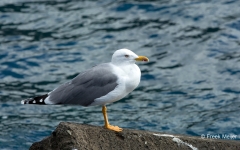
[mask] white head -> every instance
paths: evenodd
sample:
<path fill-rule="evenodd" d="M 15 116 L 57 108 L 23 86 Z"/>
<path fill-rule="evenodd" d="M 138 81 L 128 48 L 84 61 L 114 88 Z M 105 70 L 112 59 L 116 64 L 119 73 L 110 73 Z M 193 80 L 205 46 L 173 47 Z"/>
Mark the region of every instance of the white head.
<path fill-rule="evenodd" d="M 115 51 L 112 57 L 112 61 L 111 62 L 115 64 L 121 64 L 125 63 L 132 64 L 136 62 L 137 61 L 149 61 L 149 59 L 147 57 L 143 56 L 139 56 L 135 54 L 135 53 L 130 50 L 126 49 L 122 49 Z"/>

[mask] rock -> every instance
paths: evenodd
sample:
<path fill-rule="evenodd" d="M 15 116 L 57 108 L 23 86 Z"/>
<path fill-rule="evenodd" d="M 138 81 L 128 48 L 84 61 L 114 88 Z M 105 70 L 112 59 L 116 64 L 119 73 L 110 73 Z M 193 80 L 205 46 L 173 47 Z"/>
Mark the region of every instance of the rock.
<path fill-rule="evenodd" d="M 222 149 L 227 150 L 240 150 L 240 142 L 232 140 L 221 140 L 205 139 L 201 139 L 201 137 L 197 137 L 178 135 L 172 135 L 154 132 L 136 130 L 126 129 L 119 133 L 105 129 L 106 128 L 89 125 L 65 122 L 61 122 L 58 126 L 54 132 L 48 137 L 39 142 L 33 143 L 29 150 L 80 150 L 84 149 L 89 150 L 105 150 L 110 149 L 119 150 L 117 149 L 126 150 L 132 150 L 151 149 L 149 150 L 163 149 L 180 150 L 178 149 L 187 150 L 202 150 L 209 149 L 214 150 L 214 149 L 218 150 Z"/>

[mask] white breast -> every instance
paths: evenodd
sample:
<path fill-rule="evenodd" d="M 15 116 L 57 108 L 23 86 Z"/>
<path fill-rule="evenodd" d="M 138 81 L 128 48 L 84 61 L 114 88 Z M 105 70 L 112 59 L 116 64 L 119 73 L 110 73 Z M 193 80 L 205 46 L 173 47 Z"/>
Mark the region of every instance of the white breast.
<path fill-rule="evenodd" d="M 133 91 L 139 84 L 140 83 L 140 79 L 141 73 L 139 68 L 136 64 L 132 64 L 127 66 L 126 66 L 123 68 L 121 68 L 126 74 L 127 75 L 125 79 L 125 83 L 126 91 L 129 93 Z"/>
<path fill-rule="evenodd" d="M 113 73 L 117 75 L 118 79 L 117 83 L 118 83 L 117 87 L 106 95 L 96 99 L 94 101 L 91 105 L 104 105 L 107 103 L 111 103 L 117 101 L 121 99 L 127 95 L 131 92 L 137 87 L 140 82 L 140 78 L 141 74 L 139 67 L 135 64 L 131 64 L 131 65 L 118 66 L 114 66 L 113 69 Z"/>

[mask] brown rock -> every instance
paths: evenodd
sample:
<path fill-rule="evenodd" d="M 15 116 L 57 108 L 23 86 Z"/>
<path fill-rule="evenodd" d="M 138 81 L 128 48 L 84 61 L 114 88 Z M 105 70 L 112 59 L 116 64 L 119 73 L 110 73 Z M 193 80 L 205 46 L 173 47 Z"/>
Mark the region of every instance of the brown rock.
<path fill-rule="evenodd" d="M 119 133 L 105 129 L 105 128 L 96 126 L 65 122 L 61 122 L 58 126 L 54 132 L 48 137 L 39 142 L 34 143 L 30 148 L 30 150 L 80 150 L 84 149 L 89 150 L 106 150 L 110 149 L 119 150 L 139 150 L 144 149 L 156 150 L 160 149 L 167 150 L 167 149 L 176 150 L 182 149 L 183 150 L 192 150 L 190 149 L 199 150 L 205 150 L 209 149 L 214 150 L 240 150 L 240 142 L 232 140 L 222 140 L 202 139 L 199 137 L 195 137 L 179 135 L 172 135 L 160 133 L 144 131 L 125 129 Z"/>

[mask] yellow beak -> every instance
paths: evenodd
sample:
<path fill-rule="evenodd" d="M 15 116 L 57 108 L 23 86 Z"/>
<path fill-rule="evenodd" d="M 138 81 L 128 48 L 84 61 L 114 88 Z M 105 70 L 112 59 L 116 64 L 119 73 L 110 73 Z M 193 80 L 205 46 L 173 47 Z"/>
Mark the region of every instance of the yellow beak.
<path fill-rule="evenodd" d="M 139 61 L 143 61 L 148 62 L 149 60 L 147 57 L 143 56 L 137 56 L 139 57 L 134 60 Z"/>

